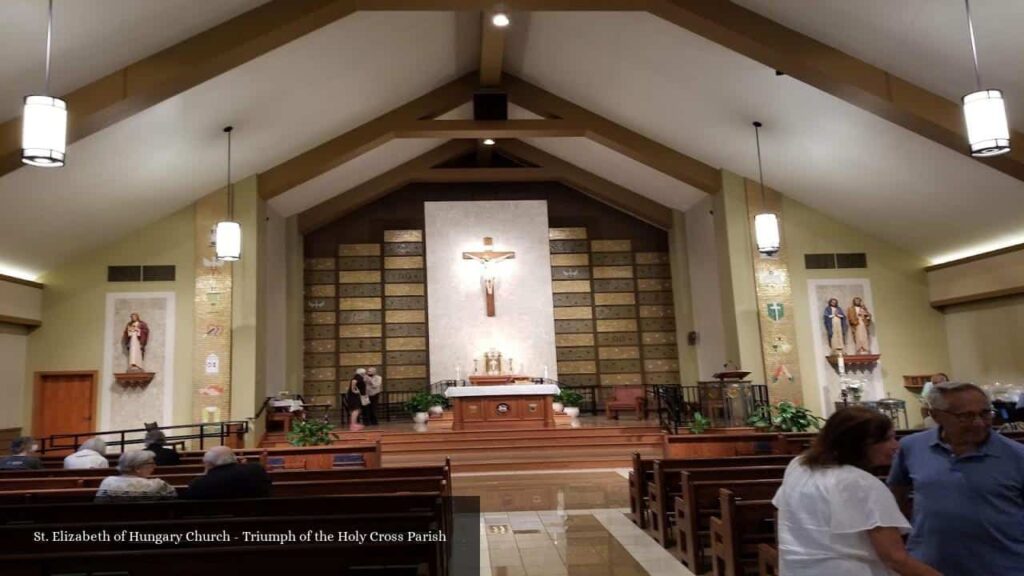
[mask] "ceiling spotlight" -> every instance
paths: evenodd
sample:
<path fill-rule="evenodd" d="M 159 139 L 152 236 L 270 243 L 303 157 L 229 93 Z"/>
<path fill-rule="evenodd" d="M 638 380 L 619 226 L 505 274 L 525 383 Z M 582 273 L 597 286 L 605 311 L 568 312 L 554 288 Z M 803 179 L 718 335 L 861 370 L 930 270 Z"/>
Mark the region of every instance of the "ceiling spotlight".
<path fill-rule="evenodd" d="M 487 146 L 491 146 L 495 145 L 496 141 L 490 138 L 487 138 L 483 140 L 483 144 Z"/>
<path fill-rule="evenodd" d="M 510 18 L 506 13 L 502 12 L 496 12 L 492 17 L 492 24 L 497 27 L 502 28 L 507 27 L 510 23 Z"/>

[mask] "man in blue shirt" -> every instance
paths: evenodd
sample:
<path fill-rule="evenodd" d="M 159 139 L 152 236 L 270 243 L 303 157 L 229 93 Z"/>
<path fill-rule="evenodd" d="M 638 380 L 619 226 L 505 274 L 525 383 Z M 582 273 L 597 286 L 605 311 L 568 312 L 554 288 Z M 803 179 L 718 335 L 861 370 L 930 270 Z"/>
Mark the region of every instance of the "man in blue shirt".
<path fill-rule="evenodd" d="M 908 510 L 911 490 L 913 494 L 912 532 L 906 548 L 912 555 L 947 575 L 964 576 L 1024 575 L 1024 446 L 991 430 L 994 412 L 987 394 L 975 384 L 948 382 L 934 385 L 927 398 L 932 415 L 939 427 L 904 438 L 892 467 L 888 482 L 902 508 Z"/>

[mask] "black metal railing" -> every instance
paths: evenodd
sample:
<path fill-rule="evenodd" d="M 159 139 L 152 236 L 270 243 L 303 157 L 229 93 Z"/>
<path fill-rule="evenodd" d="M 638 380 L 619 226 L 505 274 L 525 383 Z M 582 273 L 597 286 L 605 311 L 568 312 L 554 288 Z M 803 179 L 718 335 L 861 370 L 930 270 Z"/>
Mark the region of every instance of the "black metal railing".
<path fill-rule="evenodd" d="M 216 439 L 222 445 L 228 437 L 244 435 L 249 432 L 249 421 L 224 421 L 220 422 L 166 426 L 162 426 L 127 429 L 52 435 L 39 439 L 39 452 L 43 453 L 61 450 L 77 450 L 84 440 L 95 437 L 103 439 L 106 443 L 108 448 L 118 446 L 123 451 L 126 446 L 144 443 L 144 434 L 152 429 L 164 431 L 166 445 L 184 445 L 185 441 L 198 440 L 200 450 L 204 449 L 207 442 L 211 442 Z M 186 431 L 183 433 L 174 433 L 178 431 Z M 117 439 L 109 439 L 112 435 Z M 128 436 L 138 436 L 134 438 Z"/>
<path fill-rule="evenodd" d="M 693 423 L 693 415 L 701 410 L 700 391 L 699 386 L 658 385 L 647 386 L 646 395 L 649 410 L 653 409 L 658 416 L 659 426 L 669 434 L 678 434 L 680 429 L 685 429 Z M 761 406 L 770 404 L 768 386 L 764 384 L 753 384 L 751 387 L 752 407 L 755 412 Z"/>

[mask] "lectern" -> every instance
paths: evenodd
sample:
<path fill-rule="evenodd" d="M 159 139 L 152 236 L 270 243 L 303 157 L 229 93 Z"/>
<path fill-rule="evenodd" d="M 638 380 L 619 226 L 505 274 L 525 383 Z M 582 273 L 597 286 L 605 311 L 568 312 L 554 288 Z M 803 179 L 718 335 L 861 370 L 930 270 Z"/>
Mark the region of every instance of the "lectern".
<path fill-rule="evenodd" d="M 746 427 L 748 418 L 753 414 L 754 405 L 751 381 L 743 379 L 751 373 L 749 371 L 722 371 L 712 375 L 718 380 L 698 382 L 698 392 L 702 415 L 710 419 L 712 427 Z"/>

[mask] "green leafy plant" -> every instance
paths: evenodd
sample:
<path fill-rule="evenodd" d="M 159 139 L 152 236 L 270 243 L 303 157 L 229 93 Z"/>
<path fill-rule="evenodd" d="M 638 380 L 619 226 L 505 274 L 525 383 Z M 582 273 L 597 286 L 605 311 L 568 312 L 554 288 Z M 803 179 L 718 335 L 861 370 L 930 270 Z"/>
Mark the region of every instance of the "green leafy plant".
<path fill-rule="evenodd" d="M 700 434 L 705 432 L 711 425 L 711 421 L 708 417 L 703 416 L 701 412 L 695 412 L 693 415 L 693 419 L 689 428 L 692 434 Z"/>
<path fill-rule="evenodd" d="M 553 401 L 562 403 L 566 407 L 579 407 L 583 400 L 583 396 L 579 393 L 575 391 L 567 389 L 563 389 L 555 396 Z"/>
<path fill-rule="evenodd" d="M 772 428 L 773 424 L 772 411 L 772 407 L 767 404 L 761 404 L 756 406 L 751 416 L 747 419 L 747 423 L 757 429 L 768 430 Z"/>
<path fill-rule="evenodd" d="M 294 446 L 311 446 L 328 445 L 335 439 L 339 437 L 332 432 L 333 426 L 331 423 L 325 420 L 309 419 L 304 420 L 300 419 L 294 419 L 292 425 L 292 429 L 288 436 L 289 442 Z"/>
<path fill-rule="evenodd" d="M 781 401 L 775 407 L 775 426 L 779 431 L 788 432 L 806 432 L 812 428 L 816 430 L 820 428 L 824 419 L 815 415 L 807 408 L 793 404 L 787 401 Z"/>
<path fill-rule="evenodd" d="M 413 414 L 421 412 L 427 412 L 431 406 L 436 405 L 434 401 L 433 395 L 425 391 L 421 391 L 412 396 L 405 404 L 405 408 L 408 412 Z"/>
<path fill-rule="evenodd" d="M 430 405 L 431 407 L 436 406 L 440 406 L 446 409 L 449 405 L 449 400 L 442 394 L 431 394 L 430 397 L 431 400 Z"/>

